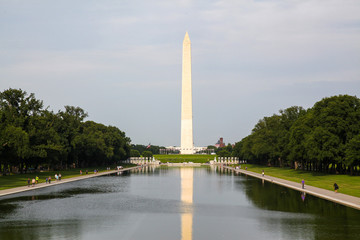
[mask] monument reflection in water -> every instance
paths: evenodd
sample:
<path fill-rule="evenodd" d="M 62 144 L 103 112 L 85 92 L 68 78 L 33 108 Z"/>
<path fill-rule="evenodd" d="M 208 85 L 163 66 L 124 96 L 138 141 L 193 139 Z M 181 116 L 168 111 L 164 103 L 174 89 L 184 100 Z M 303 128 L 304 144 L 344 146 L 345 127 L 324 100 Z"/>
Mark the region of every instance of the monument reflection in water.
<path fill-rule="evenodd" d="M 181 200 L 183 204 L 183 212 L 181 215 L 181 232 L 182 240 L 192 240 L 192 232 L 193 214 L 192 210 L 193 196 L 193 179 L 194 169 L 189 167 L 182 167 L 181 169 L 180 167 L 181 175 Z"/>

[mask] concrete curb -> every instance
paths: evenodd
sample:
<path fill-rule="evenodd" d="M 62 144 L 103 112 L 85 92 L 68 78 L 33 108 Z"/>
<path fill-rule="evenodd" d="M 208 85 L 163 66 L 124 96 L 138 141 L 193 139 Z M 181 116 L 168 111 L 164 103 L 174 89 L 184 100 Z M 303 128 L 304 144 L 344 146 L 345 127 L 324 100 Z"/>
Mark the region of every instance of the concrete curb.
<path fill-rule="evenodd" d="M 224 168 L 232 170 L 236 172 L 240 173 L 267 181 L 276 184 L 302 192 L 324 199 L 343 205 L 359 210 L 360 210 L 360 198 L 340 193 L 335 193 L 335 192 L 307 185 L 304 190 L 301 187 L 301 183 L 298 183 L 278 178 L 264 175 L 264 177 L 260 174 L 249 171 L 248 170 L 236 169 L 232 167 L 223 166 Z"/>
<path fill-rule="evenodd" d="M 130 170 L 135 169 L 142 168 L 142 166 L 136 166 L 134 167 L 126 168 L 119 170 L 114 170 L 103 172 L 102 172 L 95 174 L 82 175 L 82 176 L 63 179 L 60 181 L 54 181 L 53 180 L 51 184 L 42 183 L 38 184 L 33 187 L 23 186 L 24 187 L 19 187 L 3 190 L 0 191 L 0 197 L 13 194 L 29 191 L 35 190 L 43 188 L 55 186 L 61 184 L 63 184 L 76 181 L 83 180 L 91 178 L 96 177 L 107 175 Z"/>

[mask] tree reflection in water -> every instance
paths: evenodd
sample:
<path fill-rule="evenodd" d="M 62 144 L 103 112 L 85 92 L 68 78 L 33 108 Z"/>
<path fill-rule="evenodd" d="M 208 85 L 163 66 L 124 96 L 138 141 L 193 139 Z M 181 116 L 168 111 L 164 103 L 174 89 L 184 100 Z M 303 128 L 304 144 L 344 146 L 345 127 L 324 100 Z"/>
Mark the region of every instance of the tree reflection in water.
<path fill-rule="evenodd" d="M 358 239 L 356 232 L 360 233 L 358 222 L 360 216 L 359 211 L 348 207 L 307 194 L 290 189 L 265 181 L 265 183 L 259 179 L 245 176 L 239 176 L 239 179 L 235 181 L 237 190 L 244 191 L 249 200 L 258 208 L 271 211 L 302 214 L 305 217 L 303 225 L 308 227 L 304 232 L 311 232 L 319 239 Z M 284 226 L 288 226 L 298 221 L 302 222 L 300 214 L 298 219 L 289 218 Z M 274 223 L 272 218 L 268 222 L 264 219 L 264 224 L 272 228 Z M 288 231 L 284 229 L 282 231 Z"/>

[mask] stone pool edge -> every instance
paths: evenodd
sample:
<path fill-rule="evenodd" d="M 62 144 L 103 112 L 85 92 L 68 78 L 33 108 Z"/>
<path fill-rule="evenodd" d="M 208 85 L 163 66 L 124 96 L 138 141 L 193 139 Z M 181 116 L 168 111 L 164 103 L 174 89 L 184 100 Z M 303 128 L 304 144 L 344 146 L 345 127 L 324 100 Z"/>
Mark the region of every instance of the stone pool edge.
<path fill-rule="evenodd" d="M 31 185 L 30 187 L 26 186 L 19 187 L 2 190 L 0 190 L 0 197 L 4 196 L 23 192 L 30 191 L 47 187 L 55 186 L 61 184 L 87 179 L 91 178 L 96 177 L 107 175 L 130 170 L 135 169 L 141 168 L 144 166 L 134 166 L 136 167 L 123 168 L 125 169 L 117 170 L 110 170 L 105 172 L 101 172 L 96 174 L 83 175 L 81 176 L 63 179 L 59 181 L 52 181 L 52 183 L 51 184 L 41 183 L 38 184 L 33 187 Z"/>
<path fill-rule="evenodd" d="M 335 193 L 335 192 L 324 189 L 311 186 L 305 184 L 305 188 L 303 190 L 300 183 L 298 183 L 274 177 L 260 174 L 253 172 L 241 169 L 236 169 L 232 167 L 222 166 L 226 169 L 229 169 L 235 172 L 251 176 L 260 179 L 289 188 L 315 196 L 324 199 L 343 205 L 349 207 L 360 210 L 360 198 L 340 193 Z"/>

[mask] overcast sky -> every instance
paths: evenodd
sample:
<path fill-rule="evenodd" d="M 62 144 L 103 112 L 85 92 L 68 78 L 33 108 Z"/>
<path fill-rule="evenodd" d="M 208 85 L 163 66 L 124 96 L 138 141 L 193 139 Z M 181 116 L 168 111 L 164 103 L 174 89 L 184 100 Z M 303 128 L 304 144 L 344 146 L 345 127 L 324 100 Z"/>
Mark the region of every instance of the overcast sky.
<path fill-rule="evenodd" d="M 314 103 L 325 97 L 341 94 L 360 96 L 360 0 L 227 0 L 222 1 L 204 0 L 150 0 L 70 0 L 53 1 L 45 0 L 0 0 L 0 91 L 10 88 L 20 88 L 33 94 L 56 112 L 66 105 L 79 106 L 89 113 L 88 120 L 118 127 L 137 144 L 180 145 L 181 81 L 182 41 L 187 30 L 192 44 L 192 65 L 194 141 L 196 146 L 212 145 L 222 136 L 226 143 L 234 143 L 249 135 L 258 120 L 292 106 L 312 107 Z"/>

